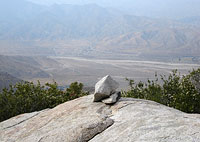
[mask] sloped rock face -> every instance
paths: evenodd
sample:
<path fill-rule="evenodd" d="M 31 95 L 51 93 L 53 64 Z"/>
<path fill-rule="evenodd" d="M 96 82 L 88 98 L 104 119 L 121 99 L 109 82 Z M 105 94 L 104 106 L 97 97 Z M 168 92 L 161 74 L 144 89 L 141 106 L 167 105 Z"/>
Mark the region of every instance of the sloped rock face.
<path fill-rule="evenodd" d="M 0 141 L 3 142 L 85 142 L 89 140 L 99 133 L 100 133 L 114 123 L 114 121 L 108 117 L 111 113 L 111 111 L 108 106 L 107 106 L 102 103 L 92 103 L 93 96 L 86 96 L 88 97 L 83 97 L 60 105 L 52 109 L 47 110 L 39 112 L 29 113 L 31 114 L 23 114 L 10 119 L 1 123 L 0 124 Z"/>
<path fill-rule="evenodd" d="M 112 142 L 129 142 L 127 141 L 134 142 L 200 142 L 200 114 L 187 114 L 151 101 L 141 100 L 126 98 L 121 98 L 119 103 L 111 107 L 113 117 L 109 117 L 115 121 L 113 125 L 91 140 L 90 142 L 103 142 L 107 141 Z"/>
<path fill-rule="evenodd" d="M 55 108 L 33 113 L 20 115 L 0 123 L 0 141 L 3 142 L 83 142 L 87 141 L 94 142 L 163 142 L 200 142 L 200 115 L 194 114 L 187 114 L 151 101 L 141 100 L 138 99 L 122 98 L 115 104 L 111 106 L 106 105 L 100 102 L 96 103 L 93 103 L 93 95 L 83 97 L 60 105 Z"/>

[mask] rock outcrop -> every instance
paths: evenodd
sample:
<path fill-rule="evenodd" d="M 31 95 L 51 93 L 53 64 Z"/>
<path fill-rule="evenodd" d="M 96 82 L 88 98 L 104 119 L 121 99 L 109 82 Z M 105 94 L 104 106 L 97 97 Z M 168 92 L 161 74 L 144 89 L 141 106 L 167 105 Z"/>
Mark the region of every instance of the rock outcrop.
<path fill-rule="evenodd" d="M 43 111 L 20 115 L 0 123 L 0 141 L 3 142 L 84 142 L 88 141 L 93 142 L 200 142 L 200 115 L 196 114 L 187 114 L 182 112 L 154 102 L 145 100 L 126 98 L 121 98 L 118 102 L 113 105 L 107 105 L 101 102 L 93 103 L 94 95 L 90 95 L 88 96 L 82 97 L 75 100 L 64 103 L 52 109 L 48 109 Z"/>

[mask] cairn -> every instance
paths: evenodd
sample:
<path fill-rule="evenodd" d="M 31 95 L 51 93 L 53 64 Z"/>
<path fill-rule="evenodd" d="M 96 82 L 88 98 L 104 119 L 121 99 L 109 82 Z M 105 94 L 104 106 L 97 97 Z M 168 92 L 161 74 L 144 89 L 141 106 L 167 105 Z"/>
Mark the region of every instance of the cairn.
<path fill-rule="evenodd" d="M 94 98 L 94 102 L 102 102 L 108 105 L 110 105 L 114 104 L 119 100 L 121 96 L 121 92 L 117 91 L 116 91 L 119 86 L 119 82 L 118 84 L 115 80 L 113 80 L 111 76 L 107 75 L 108 76 L 103 77 L 101 80 L 96 83 L 95 88 Z"/>

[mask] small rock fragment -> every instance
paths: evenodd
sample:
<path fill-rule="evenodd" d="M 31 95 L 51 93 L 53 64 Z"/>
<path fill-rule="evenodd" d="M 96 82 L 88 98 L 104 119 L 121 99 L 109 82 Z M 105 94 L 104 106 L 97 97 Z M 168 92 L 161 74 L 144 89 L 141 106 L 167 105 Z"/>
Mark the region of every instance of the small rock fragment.
<path fill-rule="evenodd" d="M 114 104 L 115 103 L 119 100 L 121 96 L 121 92 L 117 92 L 113 94 L 110 96 L 110 97 L 103 100 L 101 101 L 104 103 L 108 105 Z"/>

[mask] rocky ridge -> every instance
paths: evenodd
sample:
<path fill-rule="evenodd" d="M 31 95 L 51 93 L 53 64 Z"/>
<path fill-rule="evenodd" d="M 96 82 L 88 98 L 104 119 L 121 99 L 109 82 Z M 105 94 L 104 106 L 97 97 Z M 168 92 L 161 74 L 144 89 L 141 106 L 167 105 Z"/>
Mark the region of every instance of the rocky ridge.
<path fill-rule="evenodd" d="M 93 102 L 95 95 L 90 95 L 88 96 L 82 97 L 75 100 L 64 103 L 52 109 L 48 109 L 38 112 L 20 115 L 0 123 L 0 141 L 3 142 L 72 142 L 84 142 L 88 141 L 93 142 L 170 142 L 200 142 L 200 114 L 187 114 L 152 101 L 129 98 L 120 98 L 114 105 L 107 105 L 101 102 Z"/>

